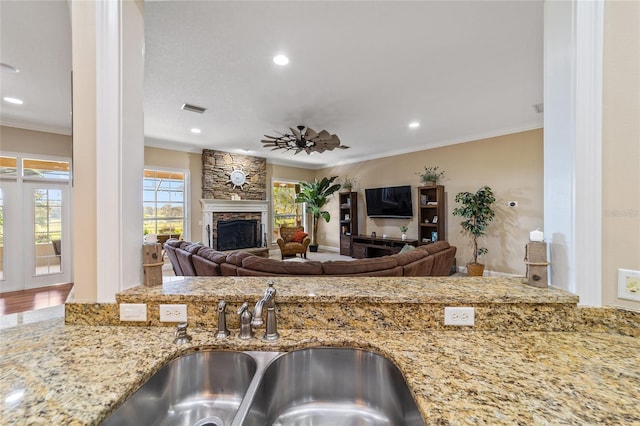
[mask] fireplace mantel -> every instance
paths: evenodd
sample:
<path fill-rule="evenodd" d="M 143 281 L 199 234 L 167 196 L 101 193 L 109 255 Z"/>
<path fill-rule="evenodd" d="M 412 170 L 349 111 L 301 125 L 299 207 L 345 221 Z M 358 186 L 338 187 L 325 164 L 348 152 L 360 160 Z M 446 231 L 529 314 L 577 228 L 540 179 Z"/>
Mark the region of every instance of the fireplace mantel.
<path fill-rule="evenodd" d="M 257 212 L 261 213 L 261 221 L 266 231 L 268 228 L 268 214 L 269 200 L 235 200 L 213 199 L 201 199 L 202 217 L 202 236 L 201 241 L 205 242 L 209 242 L 209 236 L 207 232 L 207 225 L 211 226 L 213 222 L 213 217 L 215 213 L 232 213 Z"/>

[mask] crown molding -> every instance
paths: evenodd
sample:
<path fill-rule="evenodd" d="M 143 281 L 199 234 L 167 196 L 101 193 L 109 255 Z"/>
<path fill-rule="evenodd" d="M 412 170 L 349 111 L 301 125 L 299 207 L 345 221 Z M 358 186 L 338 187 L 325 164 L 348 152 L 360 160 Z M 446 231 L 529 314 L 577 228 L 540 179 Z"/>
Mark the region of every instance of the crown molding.
<path fill-rule="evenodd" d="M 58 134 L 62 135 L 71 136 L 72 134 L 71 128 L 57 126 L 25 121 L 17 121 L 5 119 L 0 119 L 0 125 L 8 127 L 18 128 L 20 129 Z"/>

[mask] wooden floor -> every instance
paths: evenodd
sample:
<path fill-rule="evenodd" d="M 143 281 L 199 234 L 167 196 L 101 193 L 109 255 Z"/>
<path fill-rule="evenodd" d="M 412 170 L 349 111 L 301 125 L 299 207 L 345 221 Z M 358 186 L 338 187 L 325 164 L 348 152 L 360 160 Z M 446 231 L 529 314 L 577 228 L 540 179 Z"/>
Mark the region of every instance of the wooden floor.
<path fill-rule="evenodd" d="M 0 293 L 0 315 L 4 315 L 16 313 L 53 306 L 64 304 L 73 285 L 72 283 L 58 285 L 19 291 Z"/>

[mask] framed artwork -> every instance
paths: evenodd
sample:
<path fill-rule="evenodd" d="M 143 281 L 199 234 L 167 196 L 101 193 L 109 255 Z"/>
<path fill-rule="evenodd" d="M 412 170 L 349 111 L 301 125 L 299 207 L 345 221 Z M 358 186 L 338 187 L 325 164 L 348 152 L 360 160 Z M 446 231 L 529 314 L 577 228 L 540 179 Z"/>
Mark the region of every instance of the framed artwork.
<path fill-rule="evenodd" d="M 434 222 L 434 224 L 438 222 L 438 217 L 437 215 L 433 217 L 432 222 L 433 224 Z"/>
<path fill-rule="evenodd" d="M 438 232 L 436 231 L 432 231 L 431 236 L 431 241 L 434 242 L 438 241 Z"/>

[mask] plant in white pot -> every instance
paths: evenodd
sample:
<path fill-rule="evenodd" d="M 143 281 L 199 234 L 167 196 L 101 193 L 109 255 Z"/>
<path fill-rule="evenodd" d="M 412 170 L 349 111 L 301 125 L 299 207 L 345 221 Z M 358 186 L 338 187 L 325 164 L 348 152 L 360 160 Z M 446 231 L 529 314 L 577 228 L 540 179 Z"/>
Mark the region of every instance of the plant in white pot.
<path fill-rule="evenodd" d="M 323 209 L 329 201 L 329 196 L 340 189 L 342 185 L 333 183 L 338 176 L 334 176 L 330 178 L 324 177 L 319 181 L 316 178 L 312 183 L 300 182 L 300 191 L 296 197 L 295 203 L 305 203 L 306 211 L 312 215 L 312 234 L 311 242 L 309 246 L 310 251 L 314 252 L 318 249 L 317 236 L 317 231 L 320 218 L 323 218 L 326 222 L 330 222 L 330 213 Z"/>
<path fill-rule="evenodd" d="M 406 232 L 408 231 L 408 227 L 406 225 L 402 225 L 401 227 L 400 225 L 401 234 L 401 238 L 402 240 L 406 240 Z"/>
<path fill-rule="evenodd" d="M 455 216 L 459 216 L 465 219 L 461 223 L 462 229 L 462 233 L 471 237 L 473 248 L 473 256 L 471 261 L 467 265 L 467 271 L 469 276 L 482 276 L 484 271 L 484 265 L 478 262 L 478 256 L 482 256 L 488 252 L 487 248 L 478 246 L 478 239 L 486 235 L 486 229 L 490 222 L 494 219 L 495 213 L 493 209 L 495 202 L 495 198 L 491 188 L 488 186 L 482 186 L 476 193 L 462 192 L 458 193 L 455 198 L 455 202 L 462 205 L 453 209 L 452 214 Z"/>

